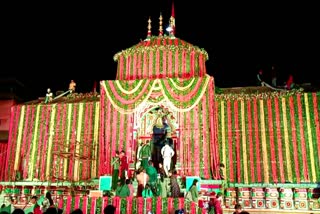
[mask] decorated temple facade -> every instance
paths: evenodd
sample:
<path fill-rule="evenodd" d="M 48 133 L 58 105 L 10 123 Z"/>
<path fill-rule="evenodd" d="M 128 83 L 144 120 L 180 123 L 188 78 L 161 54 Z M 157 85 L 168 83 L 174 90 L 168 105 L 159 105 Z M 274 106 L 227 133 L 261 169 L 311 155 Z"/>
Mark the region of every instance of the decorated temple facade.
<path fill-rule="evenodd" d="M 319 195 L 320 167 L 320 94 L 316 92 L 305 93 L 299 90 L 279 92 L 262 92 L 258 89 L 248 92 L 216 91 L 213 77 L 207 74 L 205 63 L 208 58 L 206 51 L 175 36 L 172 30 L 168 36 L 163 34 L 161 27 L 157 36 L 151 36 L 150 20 L 146 39 L 131 47 L 116 54 L 113 59 L 118 63 L 116 80 L 100 81 L 100 94 L 79 95 L 75 93 L 48 103 L 33 103 L 13 106 L 11 110 L 9 140 L 4 163 L 7 171 L 0 173 L 1 187 L 11 195 L 18 183 L 31 182 L 33 187 L 37 182 L 45 183 L 47 188 L 54 184 L 56 186 L 82 186 L 102 176 L 112 174 L 111 159 L 118 150 L 125 150 L 132 173 L 136 166 L 138 145 L 143 141 L 148 141 L 156 148 L 163 136 L 169 140 L 175 151 L 173 168 L 177 170 L 180 177 L 194 176 L 199 177 L 204 188 L 214 184 L 222 184 L 225 191 L 225 205 L 230 208 L 237 201 L 249 208 L 294 209 L 320 209 Z M 80 191 L 76 198 L 66 192 L 60 206 L 64 208 L 82 204 L 85 211 L 94 213 L 99 204 L 113 203 L 127 211 L 133 209 L 126 200 L 105 198 L 103 199 L 79 197 Z M 146 204 L 154 211 L 163 205 L 162 200 L 168 200 L 167 206 L 181 208 L 184 203 L 183 199 L 155 199 Z M 143 206 L 144 200 L 129 198 L 136 207 Z M 153 161 L 161 161 L 154 156 Z M 194 207 L 195 213 L 201 212 Z M 89 201 L 95 201 L 89 206 Z"/>

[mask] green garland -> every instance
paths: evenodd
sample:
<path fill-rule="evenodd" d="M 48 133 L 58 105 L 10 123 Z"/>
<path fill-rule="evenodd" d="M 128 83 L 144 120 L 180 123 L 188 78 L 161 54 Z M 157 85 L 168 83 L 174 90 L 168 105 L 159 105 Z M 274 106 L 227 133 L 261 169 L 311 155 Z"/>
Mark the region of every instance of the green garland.
<path fill-rule="evenodd" d="M 245 101 L 244 106 L 244 116 L 243 120 L 245 120 L 245 124 L 244 124 L 246 132 L 247 133 L 242 133 L 246 135 L 246 140 L 245 144 L 247 149 L 247 154 L 248 154 L 247 156 L 248 162 L 247 160 L 248 177 L 248 183 L 249 183 L 253 182 L 250 180 L 252 179 L 251 176 L 250 171 L 251 173 L 250 164 L 252 164 L 250 158 L 250 150 L 248 150 L 248 149 L 252 148 L 250 146 L 249 137 L 250 133 L 248 132 L 252 130 L 249 130 L 248 121 L 249 116 L 250 112 L 247 111 L 248 104 Z"/>
<path fill-rule="evenodd" d="M 102 205 L 103 203 L 103 198 L 100 197 L 96 199 L 96 211 L 95 209 L 96 213 L 102 213 L 103 209 Z"/>
<path fill-rule="evenodd" d="M 179 208 L 179 199 L 178 198 L 174 198 L 173 200 L 174 210 L 178 210 Z"/>
<path fill-rule="evenodd" d="M 271 108 L 269 113 L 268 102 L 268 100 L 265 100 L 264 103 L 265 118 L 266 136 L 266 142 L 271 142 L 272 137 L 273 137 L 273 145 L 275 149 L 276 150 L 277 150 L 275 146 L 275 140 L 274 136 L 270 136 L 273 131 L 273 135 L 276 129 L 273 126 L 269 127 L 270 123 L 271 125 L 275 119 L 275 115 L 272 112 L 273 108 L 271 107 L 274 106 L 273 101 L 274 100 L 270 100 L 270 102 Z M 268 153 L 269 161 L 268 159 L 269 169 L 269 181 L 273 181 L 273 177 L 272 170 L 273 166 L 272 153 L 274 153 L 276 152 L 272 150 L 272 147 L 270 143 L 266 143 L 266 145 Z M 276 165 L 276 174 L 278 174 Z"/>
<path fill-rule="evenodd" d="M 316 97 L 318 104 L 318 109 L 314 110 L 317 111 L 318 117 L 319 119 L 320 115 L 320 93 L 317 93 L 317 97 Z M 319 143 L 320 139 L 317 138 L 316 133 L 317 132 L 312 132 L 312 137 L 314 138 L 312 139 L 318 139 L 318 141 Z M 317 157 L 319 157 L 320 150 L 316 149 L 314 150 L 316 154 L 314 155 Z M 316 169 L 320 169 L 320 161 L 319 161 L 315 163 L 316 165 Z M 320 170 L 317 170 L 316 175 L 319 181 L 320 177 Z M 314 145 L 314 146 L 318 146 L 318 143 L 317 144 L 316 140 L 314 140 Z M 315 119 L 314 115 L 312 118 L 313 122 L 315 122 L 317 121 L 314 121 L 314 117 Z M 320 203 L 320 198 L 319 196 L 318 202 Z M 317 113 L 315 111 L 315 113 L 313 115 Z M 310 94 L 309 96 L 311 96 Z M 312 123 L 314 124 L 316 123 Z"/>
<path fill-rule="evenodd" d="M 72 198 L 70 207 L 70 211 L 73 211 L 75 208 L 75 198 L 76 200 L 74 193 L 72 193 Z"/>
<path fill-rule="evenodd" d="M 169 199 L 165 198 L 163 199 L 165 200 L 161 200 L 162 206 L 162 214 L 167 214 L 168 212 L 168 201 L 167 200 Z"/>
<path fill-rule="evenodd" d="M 154 50 L 156 51 L 152 52 L 152 58 L 153 56 L 152 63 L 153 61 L 152 66 L 152 76 L 156 76 L 156 68 L 157 60 L 156 59 L 157 51 L 160 51 L 158 50 Z M 151 52 L 148 53 L 151 54 Z"/>
<path fill-rule="evenodd" d="M 163 68 L 163 62 L 161 63 L 159 63 L 159 69 L 160 73 L 164 74 L 164 72 L 166 72 Z M 159 51 L 159 58 L 162 59 L 163 59 L 163 51 Z M 166 61 L 167 63 L 167 60 Z"/>
<path fill-rule="evenodd" d="M 152 212 L 155 213 L 156 213 L 157 209 L 157 205 L 156 207 L 157 203 L 157 197 L 152 197 Z"/>
<path fill-rule="evenodd" d="M 132 201 L 132 213 L 137 213 L 137 197 L 134 197 Z"/>
<path fill-rule="evenodd" d="M 115 137 L 116 147 L 117 145 L 117 150 L 121 149 L 120 148 L 120 145 L 124 142 L 120 142 L 120 134 L 122 137 L 124 133 L 120 133 L 119 129 L 120 130 L 121 130 L 120 127 L 120 120 L 119 118 L 121 117 L 121 113 L 118 111 L 117 111 L 114 113 L 118 116 L 116 116 L 116 121 L 112 121 L 115 122 L 116 122 L 116 130 L 117 130 L 115 134 L 117 135 L 113 136 L 111 132 L 110 135 L 113 137 Z M 124 146 L 123 151 L 125 148 Z M 111 151 L 112 153 L 112 150 Z"/>
<path fill-rule="evenodd" d="M 297 153 L 299 154 L 296 154 L 298 158 L 299 165 L 299 169 L 297 169 L 297 165 L 295 170 L 299 170 L 300 174 L 300 178 L 302 182 L 303 181 L 305 180 L 303 166 L 303 156 L 301 146 L 302 146 L 300 141 L 301 137 L 300 126 L 299 114 L 298 103 L 298 98 L 299 97 L 295 96 L 293 98 L 293 105 L 294 115 L 297 115 L 297 119 L 294 120 L 295 124 L 296 130 L 292 130 L 296 132 L 296 141 Z M 303 98 L 302 96 L 301 98 Z"/>
<path fill-rule="evenodd" d="M 126 213 L 127 207 L 127 200 L 123 198 L 121 198 L 120 207 L 121 213 Z"/>
<path fill-rule="evenodd" d="M 278 148 L 279 148 L 280 139 L 278 139 L 277 135 L 277 131 L 274 131 L 272 136 L 274 140 L 274 144 L 275 152 L 274 150 L 276 162 L 279 163 L 280 163 L 279 156 L 280 158 L 280 152 Z M 276 116 L 277 114 L 277 110 L 275 106 L 276 106 L 276 102 L 277 100 L 279 104 L 279 100 L 276 98 L 275 98 L 271 100 L 272 104 L 270 105 L 274 106 L 271 110 L 272 116 L 273 114 L 273 120 L 269 122 L 272 123 L 274 130 L 278 129 L 277 124 Z M 279 165 L 276 166 L 277 178 L 278 182 L 281 182 L 281 173 Z"/>
<path fill-rule="evenodd" d="M 195 127 L 194 122 L 194 111 L 190 111 L 190 114 L 189 114 L 191 122 L 189 125 L 189 130 L 194 130 Z M 191 164 L 192 174 L 195 174 L 195 163 L 199 157 L 195 157 L 195 155 L 191 155 Z M 195 148 L 195 143 L 191 143 L 193 142 L 197 142 L 194 139 L 194 133 L 195 132 L 191 131 L 190 142 L 191 146 L 191 150 L 194 154 Z M 188 114 L 187 112 L 186 114 Z"/>
<path fill-rule="evenodd" d="M 315 132 L 314 131 L 310 134 L 312 134 L 312 139 L 313 149 L 312 154 L 313 152 L 314 157 L 319 157 L 318 153 L 320 152 L 318 149 L 318 143 L 320 139 L 318 139 Z M 319 125 L 319 121 L 315 121 L 315 116 L 314 116 L 316 113 L 314 109 L 315 108 L 310 108 L 310 112 L 309 110 L 310 116 L 310 123 L 313 127 L 315 123 Z M 318 117 L 320 117 L 320 98 L 319 94 L 317 94 L 318 108 Z M 313 98 L 312 94 L 308 94 L 309 102 L 309 106 L 313 105 Z M 315 176 L 319 182 L 320 174 L 320 170 L 316 170 L 315 175 Z M 314 163 L 316 165 L 315 168 L 318 169 L 319 169 L 320 165 L 320 161 L 315 160 Z M 318 140 L 317 142 L 317 138 Z"/>
<path fill-rule="evenodd" d="M 178 75 L 179 77 L 183 77 L 182 68 L 183 68 L 182 57 L 183 59 L 182 55 L 184 54 L 180 54 L 178 53 L 182 53 L 184 52 L 179 52 L 179 50 L 175 50 L 178 51 L 178 52 L 174 54 L 178 54 L 178 58 L 179 62 L 178 67 L 178 73 L 179 71 Z"/>
<path fill-rule="evenodd" d="M 65 211 L 67 206 L 68 196 L 67 197 L 63 197 L 63 208 L 61 208 Z"/>
<path fill-rule="evenodd" d="M 235 114 L 231 114 L 231 118 L 232 136 L 232 149 L 233 147 L 232 157 L 233 163 L 230 163 L 233 165 L 234 173 L 234 181 L 232 182 L 238 182 L 237 180 L 237 176 L 240 169 L 239 170 L 237 166 L 236 143 L 236 137 L 235 120 Z M 235 112 L 235 107 L 234 103 L 232 103 L 231 108 L 231 112 Z"/>
<path fill-rule="evenodd" d="M 204 167 L 204 161 L 203 152 L 199 152 L 200 157 L 198 158 L 200 159 L 199 162 L 199 166 L 201 170 L 200 169 L 200 174 L 199 174 L 201 178 L 205 177 L 204 174 L 204 170 L 202 170 Z M 198 111 L 197 113 L 198 115 L 199 124 L 203 124 L 204 123 L 203 119 L 205 120 L 207 120 L 202 117 L 202 111 L 203 107 L 202 102 L 199 102 Z M 204 145 L 203 139 L 201 140 L 199 140 L 199 148 L 202 149 L 203 147 L 203 143 Z M 202 131 L 200 128 L 199 133 L 199 138 L 202 138 Z"/>
<path fill-rule="evenodd" d="M 290 97 L 286 97 L 286 114 L 288 130 L 287 129 L 288 135 L 288 142 L 291 142 L 287 145 L 289 146 L 290 156 L 291 163 L 293 163 L 288 167 L 291 167 L 292 176 L 292 180 L 288 180 L 291 182 L 297 183 L 296 176 L 296 168 L 295 161 L 294 159 L 296 154 L 294 154 L 293 143 L 292 131 L 296 131 L 292 129 L 292 125 L 291 120 L 295 118 L 293 118 L 291 117 L 291 113 L 290 111 L 292 107 L 290 104 Z M 288 163 L 287 164 L 288 166 Z"/>
<path fill-rule="evenodd" d="M 91 208 L 92 204 L 92 199 L 93 198 L 89 197 L 87 199 L 87 208 L 86 212 L 83 213 L 90 213 Z"/>
<path fill-rule="evenodd" d="M 205 145 L 207 145 L 207 146 L 206 150 L 210 152 L 207 152 L 208 157 L 207 158 L 207 166 L 210 166 L 211 164 L 211 160 L 212 160 L 214 156 L 213 155 L 210 151 L 212 144 L 209 136 L 211 135 L 207 134 Z M 205 112 L 208 114 L 210 114 L 210 108 L 212 108 L 212 106 L 210 106 L 211 102 L 210 92 L 209 94 L 208 91 L 207 91 L 204 96 L 205 96 Z M 210 120 L 205 119 L 204 121 L 206 124 L 206 132 L 204 133 L 210 133 L 211 129 L 210 122 Z M 211 178 L 214 172 L 211 171 L 213 170 L 208 170 L 208 174 L 209 174 Z M 209 115 L 207 115 L 207 118 L 211 116 Z"/>

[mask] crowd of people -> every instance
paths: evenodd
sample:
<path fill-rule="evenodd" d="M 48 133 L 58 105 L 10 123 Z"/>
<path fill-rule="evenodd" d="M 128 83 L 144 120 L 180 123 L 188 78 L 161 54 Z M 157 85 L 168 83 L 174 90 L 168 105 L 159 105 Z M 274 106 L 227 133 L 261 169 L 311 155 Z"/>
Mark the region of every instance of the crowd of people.
<path fill-rule="evenodd" d="M 187 190 L 185 194 L 181 191 L 176 170 L 171 166 L 170 161 L 165 159 L 166 154 L 170 160 L 174 154 L 173 148 L 167 143 L 161 148 L 161 155 L 164 157 L 162 162 L 158 163 L 158 167 L 155 167 L 153 162 L 151 159 L 151 147 L 149 144 L 149 140 L 141 143 L 140 147 L 138 150 L 138 159 L 140 161 L 133 177 L 129 178 L 127 176 L 125 182 L 120 178 L 128 174 L 123 173 L 127 165 L 126 161 L 126 156 L 124 152 L 115 152 L 115 155 L 112 160 L 113 171 L 112 178 L 112 190 L 115 194 L 115 196 L 124 197 L 134 196 L 147 198 L 150 197 L 160 197 L 164 198 L 169 197 L 176 198 L 185 197 L 187 211 L 190 207 L 190 203 L 194 203 L 196 206 L 200 206 L 201 193 L 198 191 L 199 183 L 199 179 L 194 179 L 192 185 Z M 208 204 L 209 213 L 219 214 L 223 214 L 222 208 L 223 200 L 221 191 L 217 194 L 210 195 L 210 200 Z M 134 178 L 138 183 L 137 189 L 133 188 L 132 181 Z M 120 169 L 122 173 L 118 173 Z M 121 166 L 124 164 L 125 167 Z M 125 160 L 121 159 L 125 158 Z"/>
<path fill-rule="evenodd" d="M 47 195 L 44 200 L 48 200 L 48 204 L 45 203 L 47 202 L 42 201 L 42 203 L 38 204 L 38 198 L 37 196 L 33 196 L 30 201 L 31 204 L 32 202 L 31 210 L 29 209 L 20 208 L 13 206 L 17 204 L 12 205 L 14 204 L 16 199 L 12 198 L 10 200 L 11 204 L 6 207 L 2 206 L 0 212 L 2 214 L 62 214 L 63 210 L 56 207 L 53 203 L 51 196 L 47 197 Z M 104 207 L 103 212 L 105 214 L 114 214 L 116 211 L 116 207 L 110 204 L 109 204 Z M 82 214 L 84 213 L 81 208 L 76 208 L 69 213 L 71 214 Z"/>
<path fill-rule="evenodd" d="M 9 206 L 8 204 L 8 209 L 4 209 L 2 205 L 0 213 L 3 214 L 62 214 L 63 210 L 58 208 L 55 206 L 49 193 L 44 200 L 49 200 L 46 202 L 42 201 L 42 203 L 38 204 L 38 196 L 32 196 L 30 203 L 32 203 L 31 211 L 26 210 L 22 208 L 18 208 L 14 206 L 16 202 L 14 198 L 10 198 L 11 202 Z M 220 192 L 216 194 L 212 194 L 209 204 L 208 214 L 223 214 L 221 203 L 222 194 Z M 116 213 L 116 208 L 113 204 L 109 204 L 104 207 L 103 212 L 105 214 L 112 214 Z M 236 204 L 234 208 L 235 210 L 232 214 L 249 214 L 249 212 L 242 209 L 242 207 L 240 204 Z M 76 208 L 69 213 L 71 214 L 84 214 L 81 208 Z M 185 212 L 184 208 L 175 211 L 175 213 L 180 214 L 184 214 Z M 195 180 L 190 188 L 190 190 L 195 188 L 197 184 Z M 152 213 L 150 210 L 148 213 Z"/>
<path fill-rule="evenodd" d="M 169 167 L 167 165 L 167 168 L 163 167 L 163 163 L 159 163 L 157 169 L 151 159 L 145 158 L 148 161 L 143 161 L 139 167 L 135 172 L 133 177 L 128 176 L 127 168 L 127 164 L 126 157 L 123 152 L 116 152 L 116 154 L 112 160 L 113 169 L 112 180 L 112 190 L 116 196 L 125 197 L 129 196 L 148 197 L 158 196 L 165 197 L 171 196 L 172 197 L 181 197 L 180 188 L 177 179 L 177 173 Z M 138 184 L 136 192 L 133 188 L 132 180 L 135 178 Z"/>
<path fill-rule="evenodd" d="M 6 206 L 7 205 L 3 204 L 0 210 L 0 214 L 62 214 L 63 210 L 59 208 L 55 205 L 54 201 L 52 198 L 50 191 L 47 191 L 45 197 L 41 200 L 39 200 L 38 196 L 32 196 L 29 202 L 22 208 L 18 206 L 17 200 L 15 197 L 11 197 L 10 200 L 10 204 Z M 78 214 L 76 213 L 71 213 L 74 214 Z"/>
<path fill-rule="evenodd" d="M 189 210 L 192 203 L 197 206 L 201 207 L 200 202 L 201 194 L 199 191 L 199 180 L 195 178 L 187 190 L 185 195 L 181 190 L 179 185 L 177 172 L 173 169 L 172 169 L 170 164 L 164 167 L 165 161 L 163 163 L 159 163 L 157 169 L 154 165 L 151 159 L 147 158 L 147 162 L 142 162 L 132 178 L 128 176 L 128 164 L 125 151 L 118 152 L 116 151 L 111 163 L 113 167 L 112 190 L 115 196 L 122 197 L 127 197 L 134 196 L 147 198 L 150 197 L 160 197 L 164 198 L 168 197 L 177 198 L 185 197 L 186 204 L 185 202 L 186 213 Z M 62 214 L 63 210 L 57 208 L 51 195 L 50 191 L 48 191 L 43 199 L 39 200 L 37 196 L 33 196 L 30 201 L 31 206 L 29 206 L 26 210 L 16 207 L 17 201 L 15 198 L 11 198 L 10 205 L 2 208 L 0 214 Z M 218 193 L 212 192 L 207 208 L 209 214 L 222 214 L 223 196 L 221 192 Z M 240 205 L 236 205 L 234 214 L 245 214 Z M 116 208 L 108 205 L 105 209 L 105 214 L 114 212 Z M 82 209 L 74 209 L 71 214 L 82 214 Z M 133 179 L 136 179 L 138 186 L 135 190 L 132 183 Z M 184 209 L 180 209 L 175 213 L 184 213 Z M 162 151 L 163 156 L 166 151 Z M 166 150 L 170 151 L 172 149 L 169 148 Z M 140 159 L 143 159 L 143 154 Z"/>

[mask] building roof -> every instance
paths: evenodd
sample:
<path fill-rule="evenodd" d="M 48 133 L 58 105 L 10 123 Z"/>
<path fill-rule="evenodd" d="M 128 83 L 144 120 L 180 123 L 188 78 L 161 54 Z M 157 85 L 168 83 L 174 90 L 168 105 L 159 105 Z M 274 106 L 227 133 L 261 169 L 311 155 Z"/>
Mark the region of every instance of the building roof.
<path fill-rule="evenodd" d="M 179 38 L 165 35 L 163 36 L 151 36 L 135 45 L 119 52 L 114 55 L 114 61 L 118 61 L 119 57 L 123 55 L 123 56 L 128 57 L 126 56 L 132 55 L 136 53 L 142 53 L 157 50 L 169 50 L 173 52 L 177 49 L 181 53 L 184 49 L 188 52 L 190 52 L 194 51 L 200 53 L 205 56 L 205 60 L 208 60 L 208 54 L 204 49 L 194 45 Z"/>

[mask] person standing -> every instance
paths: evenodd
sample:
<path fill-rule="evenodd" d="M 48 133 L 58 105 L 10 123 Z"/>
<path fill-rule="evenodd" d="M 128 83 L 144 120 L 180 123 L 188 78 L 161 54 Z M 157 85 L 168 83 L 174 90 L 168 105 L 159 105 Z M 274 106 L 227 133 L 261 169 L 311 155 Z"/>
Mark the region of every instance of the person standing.
<path fill-rule="evenodd" d="M 149 181 L 149 177 L 147 173 L 146 174 L 146 170 L 142 167 L 140 167 L 137 171 L 136 175 L 136 179 L 138 183 L 137 192 L 137 197 L 141 197 L 142 196 L 142 192 L 146 185 Z"/>
<path fill-rule="evenodd" d="M 131 179 L 127 179 L 126 182 L 127 185 L 130 191 L 130 196 L 134 196 L 134 191 L 135 193 L 134 189 Z"/>
<path fill-rule="evenodd" d="M 258 85 L 262 86 L 265 86 L 265 83 L 263 71 L 261 68 L 258 72 L 257 77 L 257 85 L 260 86 Z"/>
<path fill-rule="evenodd" d="M 14 197 L 10 197 L 10 204 L 6 207 L 3 209 L 9 212 L 10 213 L 11 213 L 16 209 L 17 203 L 17 199 Z"/>
<path fill-rule="evenodd" d="M 194 179 L 192 184 L 189 189 L 192 199 L 193 202 L 198 203 L 198 196 L 199 198 L 197 183 L 198 185 L 198 180 L 196 179 Z"/>
<path fill-rule="evenodd" d="M 181 194 L 180 187 L 177 180 L 177 174 L 175 170 L 172 174 L 172 171 L 169 171 L 170 180 L 171 190 L 171 196 L 172 198 L 176 198 L 180 197 Z"/>
<path fill-rule="evenodd" d="M 161 177 L 166 178 L 167 176 L 165 171 L 163 167 L 163 165 L 164 164 L 160 163 L 158 165 L 158 173 L 160 176 Z"/>
<path fill-rule="evenodd" d="M 149 181 L 150 187 L 153 192 L 153 195 L 157 195 L 157 181 L 158 173 L 156 169 L 153 165 L 153 162 L 150 160 L 149 159 L 148 165 L 146 169 L 146 173 L 147 173 L 149 177 Z"/>
<path fill-rule="evenodd" d="M 53 93 L 52 93 L 50 88 L 48 88 L 47 91 L 46 96 L 45 103 L 49 103 L 50 102 L 53 100 Z"/>
<path fill-rule="evenodd" d="M 166 139 L 165 144 L 165 145 L 161 150 L 161 154 L 163 158 L 163 165 L 165 172 L 168 177 L 169 174 L 170 169 L 171 171 L 171 160 L 175 153 L 173 149 L 169 145 L 169 143 Z"/>
<path fill-rule="evenodd" d="M 115 155 L 112 159 L 111 165 L 113 166 L 112 181 L 112 190 L 115 191 L 117 187 L 117 185 L 119 178 L 119 168 L 120 164 L 119 151 L 116 151 Z"/>
<path fill-rule="evenodd" d="M 139 156 L 141 160 L 141 165 L 146 169 L 148 166 L 148 162 L 151 158 L 151 148 L 149 142 L 149 140 L 145 140 L 147 141 L 143 141 L 143 144 L 139 152 Z"/>
<path fill-rule="evenodd" d="M 32 196 L 31 201 L 31 202 L 34 206 L 33 207 L 33 214 L 42 214 L 42 212 L 40 208 L 40 206 L 37 202 L 38 198 L 37 196 Z"/>
<path fill-rule="evenodd" d="M 295 84 L 294 83 L 293 76 L 294 75 L 290 74 L 287 81 L 286 82 L 285 89 L 290 90 L 294 88 Z"/>
<path fill-rule="evenodd" d="M 76 86 L 76 84 L 74 80 L 70 80 L 72 81 L 69 83 L 69 89 L 70 93 L 71 93 L 75 92 Z"/>
<path fill-rule="evenodd" d="M 163 198 L 167 197 L 167 185 L 168 187 L 167 183 L 168 183 L 167 181 L 166 174 L 163 167 L 162 163 L 159 163 L 158 170 L 158 177 L 159 175 L 158 179 L 157 184 L 158 182 L 158 191 L 159 193 L 157 194 Z"/>
<path fill-rule="evenodd" d="M 48 191 L 47 191 L 44 199 L 41 204 L 41 210 L 43 213 L 47 211 L 48 208 L 53 207 L 54 207 L 54 203 L 52 197 L 51 198 L 51 193 Z"/>
<path fill-rule="evenodd" d="M 220 192 L 218 192 L 215 199 L 214 198 L 213 204 L 214 210 L 214 214 L 223 214 L 222 203 L 222 193 Z"/>
<path fill-rule="evenodd" d="M 116 189 L 116 196 L 122 197 L 126 197 L 130 196 L 130 190 L 126 183 L 124 183 L 118 182 L 118 185 Z"/>
<path fill-rule="evenodd" d="M 144 144 L 144 142 L 140 140 L 139 141 L 139 142 L 136 154 L 136 159 L 135 170 L 137 170 L 142 166 L 141 161 L 140 153 L 141 149 Z"/>
<path fill-rule="evenodd" d="M 119 174 L 120 172 L 120 180 L 122 184 L 126 182 L 125 181 L 128 177 L 128 162 L 127 157 L 124 150 L 123 149 L 120 153 L 119 157 L 120 159 Z"/>

